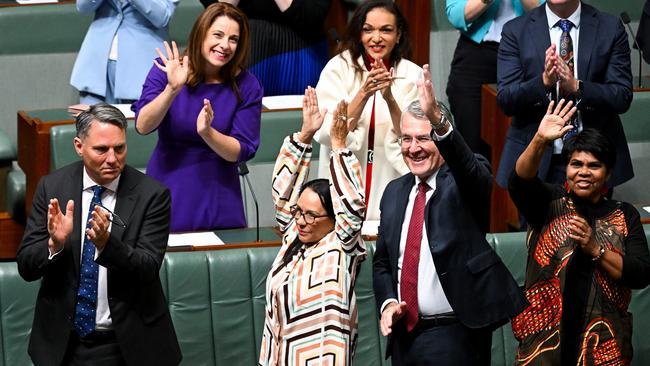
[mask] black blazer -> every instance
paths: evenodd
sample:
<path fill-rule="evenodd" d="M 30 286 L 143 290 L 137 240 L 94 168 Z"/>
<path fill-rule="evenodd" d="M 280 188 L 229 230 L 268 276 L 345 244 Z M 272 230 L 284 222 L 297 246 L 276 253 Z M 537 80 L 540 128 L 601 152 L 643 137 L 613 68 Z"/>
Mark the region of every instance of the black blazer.
<path fill-rule="evenodd" d="M 596 128 L 609 137 L 616 146 L 617 156 L 616 164 L 608 185 L 613 186 L 618 185 L 632 178 L 634 174 L 628 147 L 619 115 L 627 111 L 633 98 L 630 53 L 627 35 L 621 22 L 617 17 L 600 11 L 582 2 L 578 47 L 577 74 L 584 86 L 582 98 L 578 105 L 585 128 Z M 532 139 L 547 108 L 549 99 L 541 77 L 544 69 L 545 51 L 551 44 L 544 4 L 524 15 L 514 19 L 504 25 L 498 54 L 497 69 L 497 103 L 507 115 L 514 116 L 509 127 L 496 178 L 499 185 L 505 188 L 516 161 Z M 545 178 L 549 169 L 553 146 L 549 146 L 544 154 L 538 173 L 541 179 Z"/>
<path fill-rule="evenodd" d="M 128 364 L 139 365 L 177 365 L 181 359 L 181 354 L 159 279 L 159 270 L 166 250 L 169 231 L 170 209 L 170 195 L 168 190 L 159 183 L 127 165 L 122 172 L 118 188 L 115 212 L 127 224 L 126 229 L 113 225 L 108 243 L 96 261 L 107 268 L 108 299 L 114 330 L 123 355 Z M 64 356 L 73 324 L 80 263 L 81 240 L 80 235 L 83 162 L 76 162 L 43 177 L 38 185 L 23 239 L 17 253 L 18 272 L 27 281 L 42 280 L 37 299 L 28 352 L 36 365 L 60 365 Z M 71 199 L 75 202 L 73 230 L 62 251 L 52 259 L 48 260 L 47 206 L 51 198 L 57 198 L 64 209 L 67 201 Z"/>
<path fill-rule="evenodd" d="M 425 225 L 433 260 L 445 294 L 460 322 L 470 328 L 495 328 L 507 322 L 509 318 L 517 314 L 527 306 L 523 293 L 499 257 L 491 248 L 485 238 L 489 223 L 488 215 L 492 178 L 488 161 L 480 155 L 474 155 L 458 133 L 454 130 L 448 137 L 435 143 L 446 162 L 440 169 L 436 178 L 436 190 L 425 208 Z M 401 230 L 410 191 L 415 183 L 415 176 L 410 173 L 390 182 L 383 194 L 380 206 L 381 212 L 379 232 L 373 264 L 373 284 L 378 310 L 387 298 L 397 299 L 397 267 Z M 403 320 L 395 326 L 403 328 Z"/>

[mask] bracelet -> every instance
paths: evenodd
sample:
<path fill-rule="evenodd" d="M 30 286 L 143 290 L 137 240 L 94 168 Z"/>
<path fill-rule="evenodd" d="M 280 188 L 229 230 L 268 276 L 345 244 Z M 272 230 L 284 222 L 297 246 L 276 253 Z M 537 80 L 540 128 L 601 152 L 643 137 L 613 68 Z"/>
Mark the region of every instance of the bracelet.
<path fill-rule="evenodd" d="M 600 260 L 604 253 L 605 253 L 606 249 L 604 245 L 601 245 L 599 251 L 598 255 L 592 258 L 592 261 L 596 261 Z"/>

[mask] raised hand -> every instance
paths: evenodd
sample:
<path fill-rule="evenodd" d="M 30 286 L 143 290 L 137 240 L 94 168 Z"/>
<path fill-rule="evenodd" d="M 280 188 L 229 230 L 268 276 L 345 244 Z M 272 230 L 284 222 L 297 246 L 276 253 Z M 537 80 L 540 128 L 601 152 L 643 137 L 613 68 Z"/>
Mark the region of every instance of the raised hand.
<path fill-rule="evenodd" d="M 545 52 L 544 70 L 542 75 L 544 87 L 548 89 L 557 82 L 557 72 L 556 59 L 557 61 L 556 44 L 551 44 Z"/>
<path fill-rule="evenodd" d="M 73 229 L 74 201 L 70 200 L 67 202 L 65 216 L 62 212 L 59 205 L 58 199 L 55 198 L 50 200 L 48 207 L 47 224 L 48 232 L 50 236 L 48 243 L 50 254 L 54 254 L 63 249 L 64 244 Z"/>
<path fill-rule="evenodd" d="M 314 134 L 319 130 L 322 125 L 327 109 L 319 110 L 318 100 L 315 89 L 310 86 L 305 90 L 303 101 L 303 109 L 302 107 L 303 119 L 301 133 L 299 138 L 302 143 L 311 143 Z"/>
<path fill-rule="evenodd" d="M 348 103 L 342 99 L 338 104 L 333 116 L 330 134 L 331 139 L 332 149 L 341 149 L 346 147 L 346 138 L 351 128 L 352 120 L 347 118 L 347 113 Z"/>
<path fill-rule="evenodd" d="M 196 128 L 199 135 L 203 136 L 210 131 L 212 122 L 214 117 L 214 113 L 209 100 L 205 98 L 203 101 L 204 105 L 197 117 Z"/>
<path fill-rule="evenodd" d="M 556 57 L 555 68 L 557 71 L 557 77 L 560 82 L 561 95 L 569 95 L 577 93 L 577 83 L 573 72 L 567 63 L 560 57 Z"/>
<path fill-rule="evenodd" d="M 538 128 L 537 134 L 543 138 L 547 142 L 552 141 L 563 136 L 574 127 L 569 122 L 577 109 L 573 105 L 572 100 L 565 104 L 565 100 L 561 99 L 555 107 L 555 101 L 551 101 L 548 106 L 546 115 L 542 119 Z"/>
<path fill-rule="evenodd" d="M 110 234 L 108 230 L 110 223 L 110 214 L 99 206 L 96 205 L 93 210 L 91 217 L 88 223 L 88 227 L 85 231 L 88 238 L 95 246 L 99 250 L 103 250 L 103 249 L 108 241 Z"/>
<path fill-rule="evenodd" d="M 416 82 L 418 90 L 418 97 L 422 110 L 428 118 L 430 122 L 437 123 L 440 119 L 442 115 L 436 100 L 435 94 L 431 80 L 429 65 L 425 64 L 423 67 L 423 79 Z"/>
<path fill-rule="evenodd" d="M 189 72 L 189 60 L 188 56 L 183 56 L 181 60 L 180 53 L 176 44 L 173 40 L 170 48 L 168 41 L 164 41 L 164 46 L 166 50 L 167 56 L 163 55 L 160 49 L 156 47 L 156 51 L 160 58 L 163 64 L 161 65 L 154 59 L 154 65 L 162 71 L 166 72 L 168 81 L 168 86 L 174 91 L 179 91 L 187 81 Z"/>

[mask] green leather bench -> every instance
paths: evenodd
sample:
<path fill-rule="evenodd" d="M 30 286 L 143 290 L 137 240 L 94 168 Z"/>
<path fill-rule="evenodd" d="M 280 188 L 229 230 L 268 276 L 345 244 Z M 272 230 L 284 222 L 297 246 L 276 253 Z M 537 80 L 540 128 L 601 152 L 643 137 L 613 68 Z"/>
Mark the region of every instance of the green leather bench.
<path fill-rule="evenodd" d="M 183 354 L 183 365 L 254 365 L 257 359 L 263 324 L 266 275 L 277 252 L 278 247 L 238 248 L 225 248 L 221 250 L 167 253 L 160 272 L 161 279 Z M 15 261 L 0 263 L 0 366 L 28 365 L 27 347 L 38 283 L 25 283 L 18 275 Z M 372 259 L 375 243 L 368 243 L 369 257 L 362 265 L 356 287 L 359 310 L 359 340 L 354 365 L 390 365 L 383 358 L 386 339 L 379 334 L 372 284 Z M 650 327 L 650 291 L 646 289 L 633 292 L 631 310 L 634 315 L 634 331 L 633 344 L 635 352 L 633 366 L 650 365 L 650 344 L 646 341 Z M 523 233 L 488 234 L 488 240 L 521 284 L 524 278 L 526 253 Z M 516 344 L 508 324 L 493 333 L 492 366 L 513 365 Z M 646 237 L 650 237 L 650 225 L 645 225 Z"/>
<path fill-rule="evenodd" d="M 12 166 L 12 162 L 16 159 L 16 148 L 3 129 L 0 127 L 0 211 L 6 211 L 6 178 Z"/>

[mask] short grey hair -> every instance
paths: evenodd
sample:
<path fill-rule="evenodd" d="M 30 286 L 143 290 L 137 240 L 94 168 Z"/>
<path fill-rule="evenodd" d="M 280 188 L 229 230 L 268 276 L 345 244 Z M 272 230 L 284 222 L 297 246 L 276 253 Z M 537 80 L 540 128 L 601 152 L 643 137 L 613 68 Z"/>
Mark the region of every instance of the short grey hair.
<path fill-rule="evenodd" d="M 416 99 L 411 102 L 402 112 L 400 119 L 400 129 L 401 129 L 403 122 L 405 114 L 409 113 L 418 119 L 426 121 L 431 122 L 423 111 L 419 99 Z M 441 111 L 441 113 L 445 115 L 450 122 L 455 129 L 455 124 L 452 115 L 447 106 L 443 103 L 436 101 Z"/>
<path fill-rule="evenodd" d="M 89 109 L 80 113 L 76 118 L 75 124 L 76 126 L 76 136 L 82 139 L 86 137 L 91 126 L 94 121 L 112 124 L 118 127 L 122 130 L 125 131 L 127 127 L 127 121 L 125 116 L 118 108 L 106 103 L 99 103 L 89 107 Z"/>

